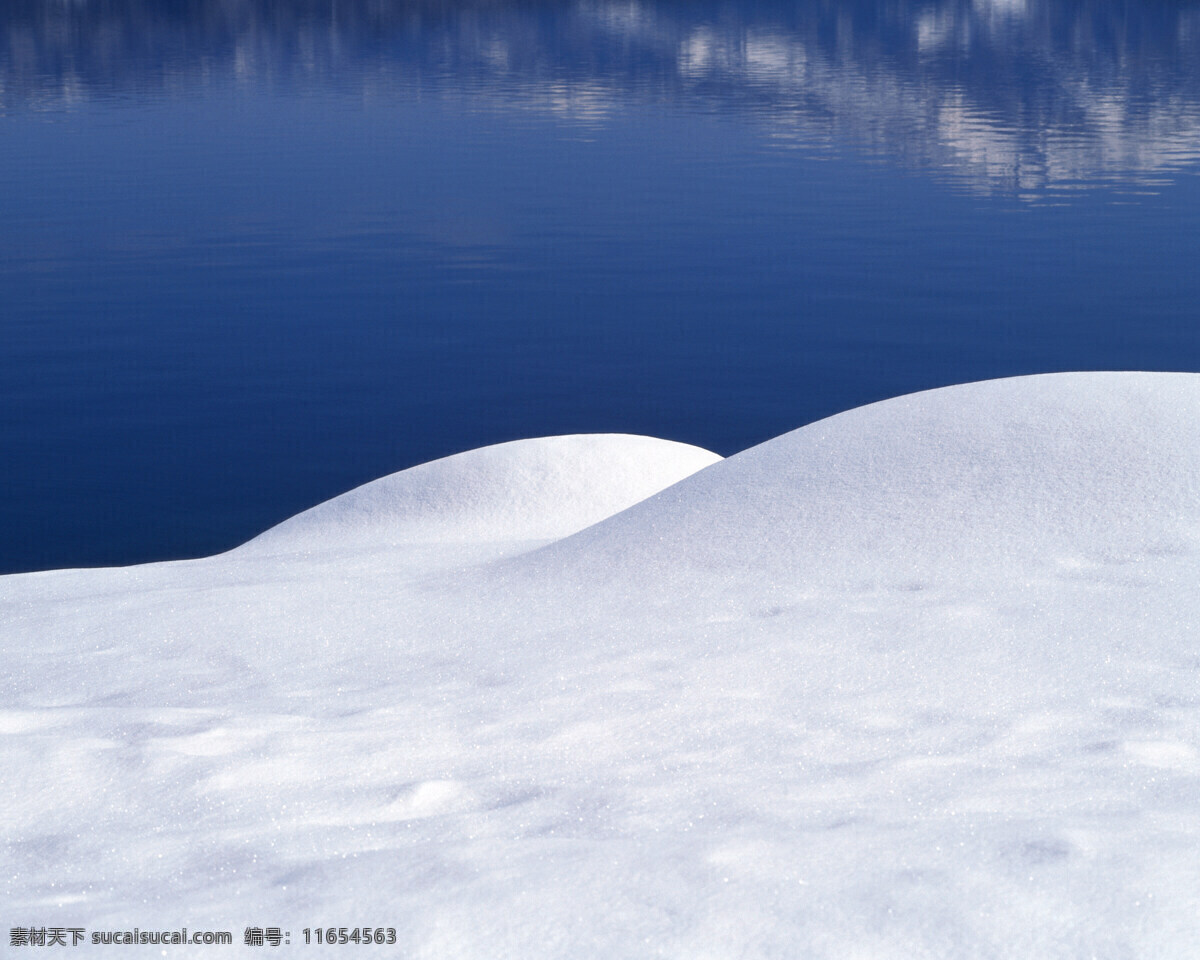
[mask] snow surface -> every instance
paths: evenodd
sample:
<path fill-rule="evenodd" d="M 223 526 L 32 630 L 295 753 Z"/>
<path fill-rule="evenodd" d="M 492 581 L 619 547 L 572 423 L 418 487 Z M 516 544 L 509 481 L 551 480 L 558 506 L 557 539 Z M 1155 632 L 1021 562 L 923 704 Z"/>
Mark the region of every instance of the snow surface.
<path fill-rule="evenodd" d="M 373 481 L 277 525 L 238 550 L 241 556 L 350 553 L 403 549 L 403 559 L 420 558 L 420 569 L 426 569 L 432 552 L 459 563 L 468 543 L 477 548 L 466 552 L 475 560 L 533 546 L 528 542 L 560 539 L 603 520 L 721 459 L 715 454 L 691 445 L 630 435 L 577 435 L 523 440 L 482 448 L 428 463 Z"/>
<path fill-rule="evenodd" d="M 365 948 L 298 946 L 304 926 L 395 926 L 400 945 L 379 955 L 439 957 L 1189 958 L 1200 952 L 1200 374 L 1055 374 L 960 386 L 889 400 L 815 423 L 725 460 L 678 444 L 633 437 L 557 438 L 489 447 L 385 478 L 303 514 L 233 552 L 201 561 L 0 577 L 0 756 L 4 778 L 0 902 L 9 925 L 221 929 L 276 925 L 292 931 L 292 946 L 267 953 L 326 955 Z M 169 956 L 198 957 L 253 948 L 168 947 Z"/>

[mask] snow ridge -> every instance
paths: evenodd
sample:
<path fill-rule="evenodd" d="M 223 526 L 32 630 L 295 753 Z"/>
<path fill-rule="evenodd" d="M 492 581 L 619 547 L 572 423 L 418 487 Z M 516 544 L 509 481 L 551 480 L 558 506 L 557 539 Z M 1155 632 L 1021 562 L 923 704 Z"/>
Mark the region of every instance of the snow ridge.
<path fill-rule="evenodd" d="M 1200 374 L 1092 373 L 1030 377 L 951 387 L 878 403 L 815 423 L 727 459 L 668 441 L 616 436 L 551 438 L 487 447 L 383 478 L 295 517 L 239 549 L 207 560 L 0 577 L 0 897 L 14 926 L 220 930 L 280 924 L 294 940 L 279 956 L 306 956 L 299 932 L 309 924 L 395 927 L 397 955 L 478 960 L 770 959 L 1157 960 L 1195 956 L 1200 922 Z M 213 947 L 186 945 L 171 957 L 211 958 Z M 95 956 L 121 958 L 127 948 L 94 946 Z"/>
<path fill-rule="evenodd" d="M 302 552 L 426 543 L 446 544 L 557 539 L 593 524 L 722 459 L 715 454 L 687 444 L 630 435 L 575 435 L 514 441 L 473 450 L 407 469 L 364 485 L 302 513 L 270 529 L 240 549 L 256 552 Z"/>
<path fill-rule="evenodd" d="M 1019 377 L 932 390 L 862 407 L 804 427 L 743 452 L 571 537 L 523 559 L 522 564 L 609 580 L 614 569 L 629 570 L 629 584 L 660 576 L 677 588 L 684 578 L 752 577 L 761 584 L 853 580 L 865 570 L 945 576 L 982 566 L 1028 569 L 1049 564 L 1137 558 L 1192 549 L 1200 536 L 1200 377 L 1193 374 L 1078 373 Z"/>

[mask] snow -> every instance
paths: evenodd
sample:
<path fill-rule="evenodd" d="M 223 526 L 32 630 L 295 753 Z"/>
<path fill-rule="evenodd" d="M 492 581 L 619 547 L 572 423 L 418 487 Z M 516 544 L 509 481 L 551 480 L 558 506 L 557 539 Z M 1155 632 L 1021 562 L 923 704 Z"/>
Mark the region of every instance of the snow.
<path fill-rule="evenodd" d="M 304 926 L 395 926 L 399 955 L 416 957 L 1157 958 L 1195 955 L 1200 929 L 1200 374 L 1054 374 L 958 386 L 885 401 L 812 424 L 725 460 L 680 444 L 633 437 L 557 437 L 485 448 L 384 478 L 298 516 L 233 552 L 201 561 L 0 577 L 4 842 L 0 894 L 10 925 L 220 930 L 273 925 L 291 931 L 294 955 Z M 170 956 L 211 956 L 219 946 L 171 947 Z"/>
<path fill-rule="evenodd" d="M 333 539 L 390 546 L 416 542 L 464 542 L 559 539 L 609 517 L 720 459 L 716 454 L 686 444 L 629 435 L 580 435 L 513 441 L 437 460 L 369 483 L 277 525 L 251 542 L 254 547 L 269 545 L 273 550 L 322 549 Z"/>

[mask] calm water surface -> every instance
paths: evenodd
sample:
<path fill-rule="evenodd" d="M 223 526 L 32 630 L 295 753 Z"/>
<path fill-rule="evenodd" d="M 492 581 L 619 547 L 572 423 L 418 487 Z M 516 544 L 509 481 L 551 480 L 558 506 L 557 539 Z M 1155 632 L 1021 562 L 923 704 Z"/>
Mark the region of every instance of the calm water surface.
<path fill-rule="evenodd" d="M 696 443 L 727 454 L 848 407 L 919 389 L 988 377 L 1071 369 L 1200 369 L 1200 3 L 1193 0 L 775 0 L 659 2 L 586 0 L 4 0 L 0 27 L 0 572 L 212 554 L 358 482 L 459 450 L 525 436 L 600 431 L 643 433 Z"/>

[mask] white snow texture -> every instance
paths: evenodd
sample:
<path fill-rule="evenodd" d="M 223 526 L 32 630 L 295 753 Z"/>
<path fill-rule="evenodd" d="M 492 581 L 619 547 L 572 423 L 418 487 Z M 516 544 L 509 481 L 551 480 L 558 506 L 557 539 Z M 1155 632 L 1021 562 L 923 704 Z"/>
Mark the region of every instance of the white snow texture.
<path fill-rule="evenodd" d="M 684 444 L 627 436 L 563 437 L 510 443 L 458 455 L 381 479 L 295 517 L 235 551 L 205 560 L 0 577 L 1 913 L 10 926 L 232 930 L 236 947 L 170 946 L 164 956 L 383 954 L 415 958 L 888 958 L 1184 958 L 1200 953 L 1200 374 L 1085 373 L 1028 377 L 950 387 L 874 404 L 807 426 L 725 460 Z M 394 926 L 397 947 L 304 947 L 299 931 L 320 926 Z M 241 947 L 245 926 L 289 929 L 291 947 Z M 87 955 L 129 956 L 140 948 L 88 946 Z"/>

